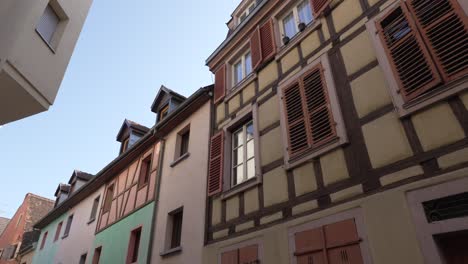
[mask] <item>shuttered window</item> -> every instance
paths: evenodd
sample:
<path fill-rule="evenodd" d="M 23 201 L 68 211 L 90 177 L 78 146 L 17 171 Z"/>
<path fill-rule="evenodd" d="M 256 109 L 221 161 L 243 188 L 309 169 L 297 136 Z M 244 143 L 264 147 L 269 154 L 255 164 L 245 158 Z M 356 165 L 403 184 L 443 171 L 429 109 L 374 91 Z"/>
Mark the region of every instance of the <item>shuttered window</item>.
<path fill-rule="evenodd" d="M 282 98 L 286 117 L 288 140 L 288 150 L 291 157 L 295 156 L 302 153 L 307 150 L 316 148 L 336 138 L 336 131 L 325 81 L 322 67 L 320 64 L 300 77 L 298 81 L 282 89 Z"/>
<path fill-rule="evenodd" d="M 423 0 L 411 0 L 406 3 L 402 2 L 377 22 L 377 28 L 393 72 L 397 80 L 399 91 L 405 101 L 409 101 L 429 91 L 443 82 L 448 82 L 468 73 L 468 42 L 467 19 L 456 0 L 441 0 L 437 1 Z"/>
<path fill-rule="evenodd" d="M 273 57 L 276 52 L 276 48 L 273 30 L 273 23 L 271 19 L 264 24 L 256 29 L 252 34 L 250 38 L 250 45 L 252 60 L 253 69 L 255 69 L 262 63 L 267 61 Z"/>
<path fill-rule="evenodd" d="M 215 76 L 214 95 L 214 103 L 216 103 L 224 98 L 225 94 L 226 84 L 226 67 L 224 64 L 221 68 L 216 71 Z"/>
<path fill-rule="evenodd" d="M 311 0 L 311 3 L 314 14 L 314 17 L 318 17 L 323 10 L 330 4 L 331 0 Z"/>
<path fill-rule="evenodd" d="M 223 130 L 215 135 L 211 138 L 210 147 L 210 153 L 208 183 L 208 196 L 211 196 L 221 192 L 222 188 L 223 169 L 224 155 L 224 135 Z"/>
<path fill-rule="evenodd" d="M 359 244 L 360 243 L 360 239 L 358 235 L 354 219 L 347 220 L 327 225 L 317 228 L 296 233 L 295 236 L 295 250 L 294 254 L 297 260 L 297 264 L 308 264 L 312 263 L 335 264 L 347 263 L 348 264 L 362 264 L 363 262 Z"/>
<path fill-rule="evenodd" d="M 225 252 L 221 254 L 221 264 L 250 264 L 259 263 L 258 250 L 258 245 L 251 245 L 237 249 Z"/>

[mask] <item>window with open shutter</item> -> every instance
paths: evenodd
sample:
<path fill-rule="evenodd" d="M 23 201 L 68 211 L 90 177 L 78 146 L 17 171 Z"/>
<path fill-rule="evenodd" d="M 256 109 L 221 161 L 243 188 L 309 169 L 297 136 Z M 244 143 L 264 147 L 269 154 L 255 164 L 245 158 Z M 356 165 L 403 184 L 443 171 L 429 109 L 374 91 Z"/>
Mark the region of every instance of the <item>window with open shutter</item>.
<path fill-rule="evenodd" d="M 258 247 L 257 243 L 252 245 L 246 246 L 233 250 L 228 251 L 221 254 L 221 264 L 256 264 L 260 263 L 259 257 L 258 254 Z"/>
<path fill-rule="evenodd" d="M 208 178 L 208 197 L 218 193 L 222 191 L 222 184 L 224 156 L 224 135 L 223 130 L 215 135 L 211 139 L 210 150 L 210 154 Z"/>
<path fill-rule="evenodd" d="M 316 148 L 336 138 L 336 131 L 325 81 L 322 66 L 319 64 L 299 78 L 298 82 L 284 88 L 283 91 L 283 99 L 286 116 L 288 139 L 288 149 L 290 156 L 294 156 L 303 152 L 306 150 Z"/>
<path fill-rule="evenodd" d="M 316 228 L 296 233 L 295 236 L 295 250 L 294 255 L 296 258 L 298 264 L 344 264 L 362 264 L 363 262 L 360 246 L 361 241 L 358 235 L 354 219 L 350 219 Z"/>
<path fill-rule="evenodd" d="M 273 25 L 272 20 L 269 20 L 269 21 L 262 25 L 259 30 L 260 30 L 261 47 L 262 55 L 262 61 L 264 62 L 269 59 L 274 55 L 276 51 L 274 35 L 273 30 Z"/>
<path fill-rule="evenodd" d="M 409 8 L 412 12 L 419 27 L 423 37 L 426 41 L 433 56 L 440 70 L 444 80 L 449 81 L 468 73 L 468 18 L 460 6 L 457 0 L 440 0 L 436 1 L 430 0 L 410 0 L 408 3 Z"/>
<path fill-rule="evenodd" d="M 311 3 L 314 14 L 314 17 L 318 17 L 323 10 L 330 4 L 331 0 L 311 0 Z"/>
<path fill-rule="evenodd" d="M 225 88 L 226 78 L 226 66 L 224 65 L 216 71 L 215 76 L 214 95 L 214 103 L 216 103 L 222 99 L 223 99 L 225 95 L 225 91 L 226 87 Z"/>
<path fill-rule="evenodd" d="M 261 46 L 260 31 L 258 27 L 252 34 L 250 38 L 250 48 L 251 52 L 252 64 L 253 69 L 256 69 L 260 64 L 262 60 L 262 53 Z"/>
<path fill-rule="evenodd" d="M 239 258 L 238 254 L 238 250 L 233 250 L 231 251 L 225 252 L 221 254 L 221 264 L 238 264 L 238 260 Z"/>

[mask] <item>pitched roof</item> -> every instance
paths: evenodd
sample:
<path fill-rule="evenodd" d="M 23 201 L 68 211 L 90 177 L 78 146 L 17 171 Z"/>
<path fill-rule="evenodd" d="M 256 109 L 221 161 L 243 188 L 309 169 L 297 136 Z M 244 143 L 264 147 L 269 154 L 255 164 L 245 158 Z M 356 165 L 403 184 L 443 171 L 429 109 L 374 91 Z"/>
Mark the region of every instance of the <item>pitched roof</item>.
<path fill-rule="evenodd" d="M 3 231 L 6 227 L 10 220 L 10 219 L 4 217 L 0 217 L 0 235 L 1 235 Z"/>
<path fill-rule="evenodd" d="M 54 195 L 56 198 L 59 192 L 60 191 L 65 193 L 69 193 L 70 189 L 71 186 L 67 184 L 60 183 L 57 188 L 55 193 Z"/>
<path fill-rule="evenodd" d="M 163 85 L 162 84 L 151 106 L 151 108 L 152 112 L 157 113 L 157 109 L 161 100 L 165 97 L 163 96 L 167 94 L 179 100 L 180 101 L 185 101 L 187 98 L 184 96 L 170 89 Z"/>
<path fill-rule="evenodd" d="M 129 129 L 135 130 L 137 133 L 142 134 L 142 135 L 147 133 L 147 132 L 151 129 L 138 123 L 127 119 L 125 119 L 117 135 L 116 139 L 118 142 L 122 142 L 124 136 L 126 131 Z"/>
<path fill-rule="evenodd" d="M 75 178 L 80 179 L 87 182 L 88 181 L 94 177 L 95 176 L 89 173 L 78 170 L 74 170 L 74 171 L 72 175 L 69 180 L 68 184 L 74 183 L 73 182 Z"/>

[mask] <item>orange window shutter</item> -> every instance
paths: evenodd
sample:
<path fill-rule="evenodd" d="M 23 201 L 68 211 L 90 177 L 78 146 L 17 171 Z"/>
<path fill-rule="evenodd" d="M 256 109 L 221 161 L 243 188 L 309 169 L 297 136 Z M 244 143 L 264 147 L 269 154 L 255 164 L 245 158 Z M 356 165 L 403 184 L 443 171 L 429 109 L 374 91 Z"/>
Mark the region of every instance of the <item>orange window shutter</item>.
<path fill-rule="evenodd" d="M 214 103 L 216 103 L 224 98 L 225 94 L 226 73 L 226 66 L 224 65 L 216 71 L 215 76 L 214 95 Z"/>
<path fill-rule="evenodd" d="M 426 92 L 441 82 L 441 78 L 422 39 L 407 7 L 402 1 L 396 8 L 391 11 L 383 18 L 377 22 L 377 26 L 381 40 L 388 58 L 394 75 L 397 80 L 399 91 L 406 102 Z"/>
<path fill-rule="evenodd" d="M 258 263 L 258 245 L 251 245 L 239 249 L 239 263 L 242 264 Z"/>
<path fill-rule="evenodd" d="M 286 126 L 288 137 L 288 151 L 290 156 L 294 156 L 301 153 L 309 147 L 309 141 L 308 134 L 305 117 L 305 113 L 306 109 L 303 103 L 300 86 L 299 83 L 295 83 L 282 89 L 282 97 L 285 115 L 286 115 Z"/>
<path fill-rule="evenodd" d="M 261 47 L 260 32 L 258 27 L 252 34 L 250 38 L 250 47 L 251 51 L 252 65 L 253 69 L 256 69 L 260 64 L 262 60 L 262 52 Z"/>
<path fill-rule="evenodd" d="M 322 228 L 317 228 L 308 230 L 296 233 L 295 236 L 295 255 L 299 255 L 306 254 L 317 251 L 322 250 L 325 246 L 324 244 Z"/>
<path fill-rule="evenodd" d="M 445 81 L 450 81 L 465 75 L 468 73 L 468 18 L 461 7 L 457 0 L 445 0 L 433 1 L 409 0 L 408 5 L 419 27 L 423 37 L 427 44 L 429 49 L 435 60 Z"/>
<path fill-rule="evenodd" d="M 211 139 L 210 150 L 210 154 L 208 182 L 208 197 L 219 193 L 222 191 L 223 175 L 224 151 L 224 135 L 223 130 L 215 135 Z"/>
<path fill-rule="evenodd" d="M 347 245 L 354 243 L 359 243 L 360 239 L 358 235 L 357 230 L 354 219 L 349 219 L 342 221 L 338 222 L 324 226 L 325 239 L 327 248 L 342 246 Z"/>
<path fill-rule="evenodd" d="M 303 92 L 308 115 L 307 119 L 312 143 L 312 147 L 314 147 L 330 141 L 336 137 L 336 131 L 329 98 L 322 67 L 320 64 L 304 75 L 302 82 Z"/>
<path fill-rule="evenodd" d="M 239 260 L 238 262 L 239 257 L 238 255 L 239 251 L 237 250 L 233 250 L 231 251 L 225 252 L 221 254 L 221 264 L 238 264 Z"/>
<path fill-rule="evenodd" d="M 264 62 L 271 58 L 275 55 L 276 51 L 275 38 L 274 40 L 273 24 L 272 20 L 269 20 L 269 21 L 262 25 L 259 30 L 260 32 L 261 45 L 262 57 L 262 62 Z"/>
<path fill-rule="evenodd" d="M 311 4 L 314 16 L 314 17 L 318 17 L 324 10 L 330 4 L 331 0 L 311 0 Z"/>

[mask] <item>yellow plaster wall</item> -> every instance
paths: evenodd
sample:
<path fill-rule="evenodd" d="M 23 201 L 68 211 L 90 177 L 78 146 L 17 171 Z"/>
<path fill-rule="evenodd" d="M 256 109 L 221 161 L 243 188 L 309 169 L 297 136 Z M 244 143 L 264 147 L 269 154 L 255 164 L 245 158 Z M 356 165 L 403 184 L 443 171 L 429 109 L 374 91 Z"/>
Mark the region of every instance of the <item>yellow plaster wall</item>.
<path fill-rule="evenodd" d="M 247 214 L 257 211 L 259 208 L 259 201 L 258 188 L 256 187 L 254 188 L 249 190 L 245 192 L 244 193 L 244 213 Z"/>
<path fill-rule="evenodd" d="M 221 213 L 222 208 L 221 203 L 221 199 L 219 198 L 215 199 L 214 198 L 212 205 L 212 217 L 211 222 L 212 220 L 212 225 L 215 225 L 221 222 Z"/>
<path fill-rule="evenodd" d="M 462 128 L 450 107 L 447 103 L 441 103 L 426 110 L 412 116 L 412 120 L 417 134 L 420 140 L 422 146 L 425 151 L 449 144 L 465 138 L 465 135 Z"/>
<path fill-rule="evenodd" d="M 266 207 L 282 202 L 288 201 L 288 191 L 287 176 L 285 170 L 281 167 L 277 168 L 268 172 L 263 175 L 263 184 L 264 206 Z"/>
<path fill-rule="evenodd" d="M 345 0 L 333 10 L 331 14 L 336 31 L 336 32 L 340 32 L 343 28 L 349 24 L 354 20 L 359 17 L 362 13 L 362 9 L 359 0 Z"/>
<path fill-rule="evenodd" d="M 270 63 L 258 73 L 258 79 L 259 91 L 263 91 L 267 86 L 274 82 L 278 79 L 278 66 L 276 61 L 273 61 Z"/>
<path fill-rule="evenodd" d="M 349 178 L 349 175 L 343 150 L 342 149 L 338 149 L 321 157 L 320 156 L 320 161 L 322 172 L 323 179 L 325 186 L 344 180 Z"/>
<path fill-rule="evenodd" d="M 226 221 L 236 218 L 239 216 L 239 198 L 237 195 L 233 197 L 226 200 Z"/>
<path fill-rule="evenodd" d="M 229 114 L 230 114 L 237 110 L 240 106 L 240 95 L 236 95 L 228 101 L 228 110 Z"/>
<path fill-rule="evenodd" d="M 319 36 L 318 31 L 313 31 L 312 33 L 303 40 L 302 41 L 300 44 L 301 49 L 304 57 L 308 56 L 310 54 L 318 48 L 321 46 L 319 45 L 321 45 Z"/>
<path fill-rule="evenodd" d="M 243 101 L 244 103 L 248 101 L 254 97 L 255 95 L 255 82 L 252 82 L 246 87 L 242 90 Z"/>
<path fill-rule="evenodd" d="M 216 108 L 216 122 L 217 124 L 221 122 L 223 119 L 224 121 L 225 115 L 225 107 L 224 103 L 220 103 Z"/>
<path fill-rule="evenodd" d="M 261 161 L 261 165 L 263 166 L 280 159 L 283 157 L 283 150 L 281 142 L 282 142 L 281 136 L 280 127 L 277 127 L 266 134 L 260 137 L 260 147 Z"/>
<path fill-rule="evenodd" d="M 280 119 L 279 103 L 277 94 L 275 95 L 262 104 L 258 106 L 258 122 L 260 131 L 273 124 L 274 123 L 279 121 Z"/>
<path fill-rule="evenodd" d="M 381 167 L 405 158 L 412 156 L 413 154 L 403 127 L 397 114 L 393 112 L 391 112 L 369 123 L 365 124 L 362 128 L 364 138 L 370 158 L 372 166 L 375 168 Z"/>
<path fill-rule="evenodd" d="M 313 191 L 317 189 L 316 176 L 314 171 L 314 167 L 313 163 L 310 162 L 298 168 L 293 170 L 295 190 L 296 196 L 299 196 Z"/>
<path fill-rule="evenodd" d="M 342 47 L 341 50 L 348 76 L 356 72 L 360 69 L 376 59 L 374 48 L 367 31 L 363 32 Z M 347 0 L 344 2 L 351 1 L 352 0 Z"/>
<path fill-rule="evenodd" d="M 294 48 L 286 54 L 281 60 L 281 64 L 282 72 L 284 73 L 288 71 L 293 67 L 298 64 L 300 60 L 299 55 L 298 49 L 296 48 Z"/>

